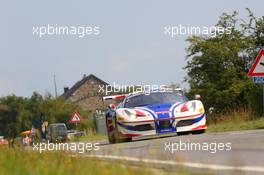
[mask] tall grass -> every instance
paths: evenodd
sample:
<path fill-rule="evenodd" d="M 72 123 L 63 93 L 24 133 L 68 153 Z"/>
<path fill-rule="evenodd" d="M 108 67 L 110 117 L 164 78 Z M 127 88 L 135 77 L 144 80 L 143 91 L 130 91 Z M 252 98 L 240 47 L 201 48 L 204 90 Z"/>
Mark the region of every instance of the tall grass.
<path fill-rule="evenodd" d="M 254 120 L 260 117 L 261 116 L 255 116 L 252 110 L 250 109 L 244 109 L 240 108 L 240 109 L 233 110 L 225 113 L 219 113 L 207 114 L 207 122 L 210 126 L 210 124 L 214 124 L 224 122 L 230 122 L 245 121 Z"/>
<path fill-rule="evenodd" d="M 58 152 L 54 153 L 50 152 L 42 153 L 42 154 L 32 151 L 28 151 L 17 149 L 0 148 L 0 174 L 3 175 L 95 175 L 99 174 L 108 175 L 112 175 L 122 174 L 129 175 L 140 174 L 144 175 L 151 174 L 151 172 L 144 169 L 134 168 L 117 163 L 105 163 L 99 160 L 90 158 L 71 157 L 67 154 L 62 152 Z"/>
<path fill-rule="evenodd" d="M 255 114 L 253 110 L 247 109 L 238 109 L 240 110 L 236 110 L 223 114 L 217 114 L 207 115 L 207 119 L 208 129 L 209 132 L 230 131 L 239 130 L 260 129 L 264 129 L 264 117 L 253 115 Z"/>

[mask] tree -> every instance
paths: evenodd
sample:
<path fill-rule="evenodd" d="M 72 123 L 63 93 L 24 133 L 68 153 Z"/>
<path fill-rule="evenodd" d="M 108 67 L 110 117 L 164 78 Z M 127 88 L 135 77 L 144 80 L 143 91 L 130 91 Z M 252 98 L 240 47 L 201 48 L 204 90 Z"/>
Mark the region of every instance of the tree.
<path fill-rule="evenodd" d="M 228 28 L 232 28 L 230 33 L 224 32 L 216 32 L 216 37 L 196 36 L 189 37 L 187 40 L 190 44 L 187 50 L 188 54 L 187 56 L 188 62 L 185 68 L 187 71 L 187 76 L 185 80 L 190 83 L 190 94 L 192 95 L 198 93 L 202 96 L 206 108 L 213 107 L 215 108 L 217 112 L 226 112 L 240 108 L 247 108 L 250 103 L 250 98 L 252 101 L 252 94 L 249 93 L 259 89 L 259 85 L 253 85 L 252 80 L 247 75 L 249 68 L 256 54 L 263 46 L 264 18 L 256 18 L 249 9 L 249 21 L 247 22 L 238 18 L 238 13 L 234 12 L 230 15 L 224 13 L 220 18 L 216 26 L 217 27 L 223 27 L 226 32 Z"/>
<path fill-rule="evenodd" d="M 13 95 L 12 96 L 8 96 L 0 99 L 0 107 L 1 105 L 0 114 L 0 127 L 1 135 L 9 136 L 10 137 L 14 137 L 18 136 L 21 131 L 22 128 L 27 126 L 28 124 L 28 120 L 30 123 L 30 117 L 29 112 L 25 108 L 27 101 L 22 97 L 17 97 Z"/>
<path fill-rule="evenodd" d="M 95 127 L 90 124 L 88 117 L 89 113 L 85 112 L 78 106 L 72 103 L 67 101 L 63 98 L 55 98 L 48 94 L 45 96 L 43 96 L 35 92 L 34 92 L 32 96 L 29 98 L 18 97 L 14 95 L 9 96 L 0 98 L 0 135 L 4 135 L 6 137 L 13 138 L 18 136 L 23 131 L 32 129 L 31 128 L 33 124 L 36 127 L 38 127 L 40 122 L 40 115 L 43 114 L 45 115 L 45 119 L 50 123 L 55 123 L 60 122 L 68 124 L 68 128 L 76 127 L 67 123 L 74 111 L 78 111 L 84 118 L 83 124 L 80 125 L 80 128 L 83 129 L 89 127 Z"/>

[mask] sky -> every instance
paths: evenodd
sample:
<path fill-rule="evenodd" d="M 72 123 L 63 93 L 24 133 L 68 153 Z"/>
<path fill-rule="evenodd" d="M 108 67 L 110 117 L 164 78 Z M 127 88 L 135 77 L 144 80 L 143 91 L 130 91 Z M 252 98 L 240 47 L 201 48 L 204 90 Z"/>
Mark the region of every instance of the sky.
<path fill-rule="evenodd" d="M 94 1 L 61 1 L 47 0 L 42 2 L 33 0 L 29 1 L 18 1 L 2 1 L 0 8 L 0 96 L 14 95 L 30 97 L 35 90 L 43 95 L 49 92 L 54 94 L 54 87 L 53 78 L 55 74 L 59 94 L 63 94 L 63 87 L 72 86 L 85 75 L 93 74 L 110 84 L 114 82 L 118 84 L 162 84 L 179 83 L 183 88 L 188 88 L 188 84 L 183 82 L 186 72 L 183 68 L 186 64 L 186 49 L 189 44 L 185 41 L 189 35 L 169 37 L 164 34 L 164 26 L 170 26 L 188 25 L 195 26 L 214 26 L 223 12 L 230 13 L 236 9 L 242 19 L 247 17 L 246 7 L 250 8 L 257 17 L 263 16 L 263 9 L 264 1 L 258 0 L 253 1 L 249 0 L 221 0 L 216 1 L 208 0 L 197 1 L 193 0 L 178 1 L 172 0 L 159 1 L 153 0 L 114 0 L 104 1 L 100 0 Z M 62 26 L 98 26 L 101 34 L 95 35 L 89 35 L 82 38 L 71 35 L 52 35 L 41 37 L 33 34 L 33 28 L 47 25 Z"/>

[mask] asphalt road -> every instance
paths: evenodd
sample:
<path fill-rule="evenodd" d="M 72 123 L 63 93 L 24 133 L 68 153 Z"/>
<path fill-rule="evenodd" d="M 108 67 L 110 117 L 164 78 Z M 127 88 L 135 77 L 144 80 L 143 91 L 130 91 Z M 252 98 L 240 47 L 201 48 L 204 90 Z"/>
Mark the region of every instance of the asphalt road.
<path fill-rule="evenodd" d="M 159 138 L 152 138 L 148 139 L 144 138 L 127 143 L 110 144 L 106 141 L 100 141 L 100 151 L 93 151 L 84 155 L 84 156 L 97 157 L 103 159 L 126 161 L 138 165 L 147 165 L 159 168 L 162 168 L 172 172 L 177 172 L 177 168 L 181 167 L 185 167 L 192 172 L 203 172 L 215 174 L 264 174 L 264 130 L 251 130 L 249 131 L 240 131 L 216 133 L 207 133 L 200 135 L 192 135 L 176 136 L 176 135 Z"/>

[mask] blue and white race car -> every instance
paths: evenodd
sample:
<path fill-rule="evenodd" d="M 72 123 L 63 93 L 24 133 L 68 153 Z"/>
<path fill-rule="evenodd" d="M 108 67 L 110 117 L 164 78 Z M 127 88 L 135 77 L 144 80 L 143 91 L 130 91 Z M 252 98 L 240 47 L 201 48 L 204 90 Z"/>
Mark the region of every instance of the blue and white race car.
<path fill-rule="evenodd" d="M 188 132 L 195 134 L 202 134 L 206 129 L 206 119 L 204 107 L 200 100 L 188 100 L 181 90 L 171 90 L 169 91 L 161 90 L 146 92 L 141 92 L 124 95 L 117 95 L 104 97 L 104 100 L 113 99 L 118 99 L 123 98 L 122 102 L 117 106 L 111 104 L 106 114 L 106 125 L 110 144 L 111 143 L 131 141 L 133 137 L 153 135 L 173 132 L 177 132 L 177 134 L 182 134 Z"/>

